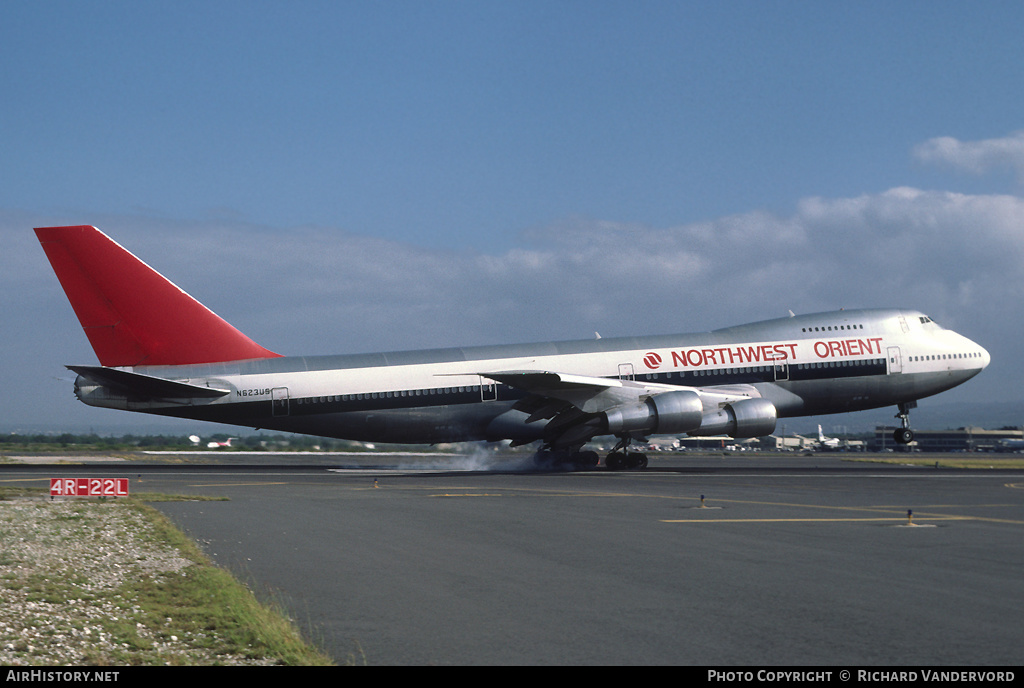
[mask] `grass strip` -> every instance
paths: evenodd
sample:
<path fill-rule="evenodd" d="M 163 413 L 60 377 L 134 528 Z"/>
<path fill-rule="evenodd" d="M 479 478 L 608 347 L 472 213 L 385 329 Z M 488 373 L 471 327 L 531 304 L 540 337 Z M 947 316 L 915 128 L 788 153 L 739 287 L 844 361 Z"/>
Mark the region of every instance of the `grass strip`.
<path fill-rule="evenodd" d="M 303 638 L 293 622 L 277 604 L 261 603 L 250 590 L 225 570 L 212 564 L 202 551 L 164 515 L 152 507 L 136 502 L 134 506 L 146 515 L 154 527 L 157 537 L 197 564 L 184 570 L 184 575 L 141 581 L 138 587 L 139 603 L 154 622 L 166 618 L 175 618 L 177 626 L 192 637 L 206 639 L 201 643 L 219 655 L 243 655 L 249 658 L 272 658 L 285 665 L 330 665 L 332 661 Z"/>
<path fill-rule="evenodd" d="M 261 603 L 251 590 L 213 562 L 163 514 L 135 497 L 110 501 L 89 499 L 51 501 L 31 489 L 0 490 L 0 538 L 9 543 L 0 557 L 0 665 L 45 665 L 91 664 L 104 665 L 331 665 L 334 661 L 307 641 L 277 603 Z M 154 499 L 172 499 L 168 495 L 146 495 Z"/>

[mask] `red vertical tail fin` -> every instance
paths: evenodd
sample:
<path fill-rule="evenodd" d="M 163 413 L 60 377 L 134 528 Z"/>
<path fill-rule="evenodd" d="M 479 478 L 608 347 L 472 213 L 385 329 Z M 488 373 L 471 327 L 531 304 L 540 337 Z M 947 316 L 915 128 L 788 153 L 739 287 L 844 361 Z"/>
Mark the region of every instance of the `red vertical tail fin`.
<path fill-rule="evenodd" d="M 35 228 L 38 238 L 101 364 L 107 367 L 192 364 L 272 357 L 279 356 L 257 344 L 94 227 L 87 226 Z"/>

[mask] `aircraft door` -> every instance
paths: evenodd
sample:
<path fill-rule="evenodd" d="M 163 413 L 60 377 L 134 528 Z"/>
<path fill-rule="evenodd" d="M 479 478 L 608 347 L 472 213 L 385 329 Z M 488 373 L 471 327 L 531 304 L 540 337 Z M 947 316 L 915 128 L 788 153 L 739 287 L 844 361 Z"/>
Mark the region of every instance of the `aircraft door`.
<path fill-rule="evenodd" d="M 896 346 L 888 347 L 888 373 L 890 374 L 902 372 L 902 363 L 900 347 Z"/>
<path fill-rule="evenodd" d="M 623 363 L 618 365 L 619 379 L 622 380 L 635 380 L 634 368 L 632 363 Z"/>
<path fill-rule="evenodd" d="M 289 415 L 289 401 L 288 388 L 274 388 L 271 390 L 272 398 L 272 416 L 285 416 Z"/>
<path fill-rule="evenodd" d="M 497 383 L 491 380 L 481 377 L 480 378 L 481 402 L 497 401 Z"/>

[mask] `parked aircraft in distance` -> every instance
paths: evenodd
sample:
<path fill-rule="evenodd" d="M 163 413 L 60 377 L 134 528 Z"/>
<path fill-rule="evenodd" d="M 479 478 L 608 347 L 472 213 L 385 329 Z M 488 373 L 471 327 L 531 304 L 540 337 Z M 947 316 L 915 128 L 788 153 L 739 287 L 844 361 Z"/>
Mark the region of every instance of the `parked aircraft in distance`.
<path fill-rule="evenodd" d="M 824 436 L 822 427 L 819 423 L 818 428 L 818 447 L 824 449 L 835 449 L 840 446 L 841 442 L 838 438 Z"/>
<path fill-rule="evenodd" d="M 996 451 L 1013 452 L 1019 452 L 1024 451 L 1024 439 L 1014 439 L 1010 438 L 1008 439 L 1002 439 L 997 442 Z"/>
<path fill-rule="evenodd" d="M 850 310 L 794 316 L 696 334 L 591 339 L 546 343 L 288 358 L 260 346 L 92 226 L 39 228 L 35 231 L 101 364 L 73 366 L 76 396 L 87 405 L 370 442 L 429 443 L 482 440 L 540 444 L 538 455 L 586 466 L 597 465 L 599 456 L 583 447 L 595 436 L 612 436 L 619 440 L 604 462 L 611 470 L 646 466 L 645 454 L 627 451 L 632 442 L 663 434 L 720 435 L 745 438 L 772 434 L 778 418 L 836 413 L 896 405 L 902 424 L 894 439 L 905 444 L 913 439 L 908 414 L 919 399 L 948 390 L 977 375 L 991 360 L 984 348 L 913 310 Z"/>

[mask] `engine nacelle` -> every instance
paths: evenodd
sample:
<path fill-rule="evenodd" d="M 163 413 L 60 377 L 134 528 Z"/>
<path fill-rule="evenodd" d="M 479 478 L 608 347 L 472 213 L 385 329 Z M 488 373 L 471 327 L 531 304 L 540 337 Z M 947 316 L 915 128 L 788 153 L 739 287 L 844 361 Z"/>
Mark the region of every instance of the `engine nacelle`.
<path fill-rule="evenodd" d="M 607 434 L 620 435 L 632 433 L 651 434 L 672 434 L 689 432 L 700 427 L 703 416 L 703 405 L 698 394 L 691 391 L 676 391 L 655 395 L 643 401 L 619 406 L 605 412 L 607 424 Z"/>
<path fill-rule="evenodd" d="M 693 436 L 726 435 L 736 438 L 759 437 L 769 435 L 775 430 L 777 421 L 777 410 L 773 404 L 767 400 L 759 398 L 750 398 L 727 404 L 716 412 L 706 415 L 698 428 L 688 433 Z"/>

